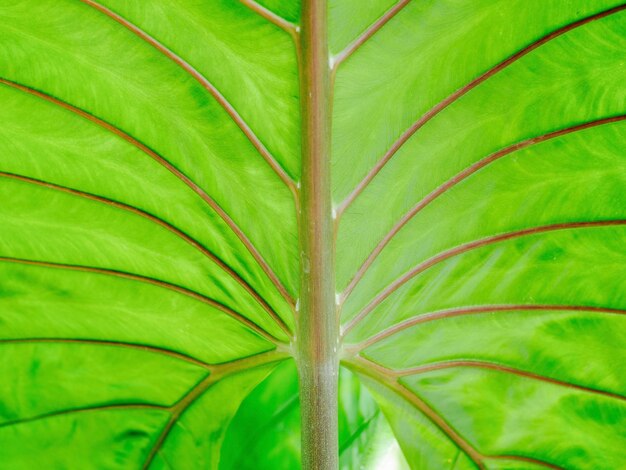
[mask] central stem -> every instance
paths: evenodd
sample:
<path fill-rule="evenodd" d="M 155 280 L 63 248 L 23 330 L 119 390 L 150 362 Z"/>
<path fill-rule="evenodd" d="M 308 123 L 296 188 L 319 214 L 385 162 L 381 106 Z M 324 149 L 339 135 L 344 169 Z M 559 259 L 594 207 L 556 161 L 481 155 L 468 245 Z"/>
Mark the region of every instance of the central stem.
<path fill-rule="evenodd" d="M 301 66 L 302 154 L 302 184 L 300 189 L 301 265 L 301 283 L 297 332 L 298 363 L 300 383 L 302 438 L 302 465 L 305 470 L 336 470 L 338 466 L 338 324 L 335 313 L 335 292 L 333 228 L 330 175 L 330 74 L 327 35 L 327 0 L 302 0 L 302 28 L 300 36 Z"/>

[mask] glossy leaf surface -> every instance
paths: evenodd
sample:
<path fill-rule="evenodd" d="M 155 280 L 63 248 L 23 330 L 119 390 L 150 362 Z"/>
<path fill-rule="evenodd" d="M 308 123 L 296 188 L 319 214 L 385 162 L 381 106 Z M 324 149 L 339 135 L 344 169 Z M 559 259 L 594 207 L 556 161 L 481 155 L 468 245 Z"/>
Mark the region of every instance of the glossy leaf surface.
<path fill-rule="evenodd" d="M 36 0 L 0 0 L 0 417 L 0 469 L 63 468 L 125 469 L 298 468 L 301 464 L 298 380 L 293 343 L 297 340 L 301 271 L 298 214 L 302 176 L 302 47 L 299 41 L 303 7 L 297 0 Z M 329 0 L 327 29 L 332 97 L 331 188 L 335 214 L 335 274 L 340 323 L 339 447 L 341 468 L 486 469 L 617 469 L 626 466 L 626 90 L 626 4 L 612 0 Z"/>

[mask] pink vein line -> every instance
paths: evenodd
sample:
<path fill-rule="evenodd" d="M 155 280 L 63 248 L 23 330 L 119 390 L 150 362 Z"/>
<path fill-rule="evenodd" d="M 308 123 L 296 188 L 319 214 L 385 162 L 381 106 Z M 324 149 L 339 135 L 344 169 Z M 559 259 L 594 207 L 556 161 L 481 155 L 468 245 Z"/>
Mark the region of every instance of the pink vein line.
<path fill-rule="evenodd" d="M 360 356 L 345 364 L 359 373 L 370 377 L 397 394 L 413 406 L 419 412 L 423 415 L 435 426 L 453 443 L 469 457 L 477 466 L 480 470 L 485 470 L 483 463 L 484 456 L 476 449 L 463 437 L 436 411 L 416 394 L 398 381 L 398 377 L 393 374 L 391 370 Z"/>
<path fill-rule="evenodd" d="M 343 50 L 333 58 L 333 68 L 335 70 L 359 48 L 372 37 L 405 7 L 412 1 L 410 0 L 401 0 L 388 10 L 375 22 Z"/>
<path fill-rule="evenodd" d="M 414 134 L 429 121 L 451 104 L 476 87 L 511 64 L 548 42 L 570 31 L 595 20 L 601 19 L 626 9 L 626 3 L 582 19 L 567 25 L 541 38 L 497 65 L 452 94 L 436 105 L 406 130 L 351 193 L 337 208 L 337 214 L 338 218 L 366 187 L 388 162 L 409 139 Z"/>
<path fill-rule="evenodd" d="M 622 219 L 615 220 L 591 221 L 559 223 L 529 228 L 505 233 L 470 242 L 445 251 L 421 263 L 397 279 L 381 292 L 358 314 L 347 324 L 343 332 L 342 336 L 344 336 L 381 303 L 397 290 L 417 275 L 434 266 L 450 258 L 484 246 L 525 236 L 554 231 L 562 230 L 626 225 L 626 220 Z"/>
<path fill-rule="evenodd" d="M 209 375 L 191 388 L 171 409 L 172 413 L 166 424 L 159 434 L 155 443 L 152 447 L 145 462 L 142 466 L 142 470 L 148 470 L 156 457 L 161 450 L 172 429 L 178 422 L 180 417 L 208 390 L 216 383 L 214 379 L 213 375 Z"/>
<path fill-rule="evenodd" d="M 487 456 L 485 460 L 509 460 L 516 461 L 525 462 L 538 465 L 555 470 L 568 470 L 563 467 L 558 466 L 544 461 L 532 458 L 515 455 L 500 455 L 496 456 Z"/>
<path fill-rule="evenodd" d="M 480 160 L 456 175 L 433 191 L 420 201 L 400 219 L 396 225 L 392 228 L 378 244 L 359 269 L 342 295 L 343 301 L 347 298 L 375 260 L 397 233 L 417 214 L 428 205 L 444 193 L 476 172 L 503 157 L 528 147 L 575 132 L 579 132 L 590 128 L 626 120 L 626 114 L 597 120 L 573 126 L 528 139 L 500 150 Z"/>
<path fill-rule="evenodd" d="M 272 155 L 232 105 L 219 91 L 212 83 L 191 65 L 171 50 L 137 26 L 130 22 L 111 10 L 93 0 L 79 0 L 82 2 L 94 8 L 120 24 L 151 45 L 178 65 L 200 83 L 214 98 L 219 103 L 241 130 L 256 149 L 277 175 L 281 179 L 294 195 L 298 193 L 294 182 Z"/>
<path fill-rule="evenodd" d="M 105 346 L 122 348 L 163 355 L 190 363 L 208 370 L 212 370 L 215 366 L 207 363 L 189 355 L 165 348 L 144 344 L 133 343 L 120 341 L 97 339 L 67 338 L 37 337 L 31 337 L 27 338 L 16 338 L 0 339 L 0 345 L 5 344 L 22 344 L 45 343 L 76 344 L 84 344 L 96 346 Z"/>
<path fill-rule="evenodd" d="M 295 40 L 299 31 L 299 27 L 295 24 L 290 22 L 253 0 L 239 0 L 240 2 L 251 10 L 291 35 Z"/>
<path fill-rule="evenodd" d="M 235 361 L 233 361 L 216 372 L 206 377 L 195 385 L 173 405 L 170 409 L 172 413 L 170 418 L 161 432 L 151 449 L 142 469 L 147 470 L 150 466 L 156 456 L 161 450 L 167 439 L 171 431 L 185 412 L 211 387 L 224 378 L 241 372 L 249 370 L 275 362 L 279 362 L 287 358 L 278 356 L 274 351 L 269 351 Z"/>
<path fill-rule="evenodd" d="M 398 371 L 391 372 L 398 377 L 403 377 L 452 368 L 477 368 L 497 371 L 543 382 L 580 391 L 591 393 L 622 401 L 626 401 L 626 397 L 618 394 L 584 386 L 556 379 L 539 374 L 492 362 L 476 360 L 453 360 L 425 365 Z"/>
<path fill-rule="evenodd" d="M 462 451 L 481 469 L 485 469 L 484 460 L 512 460 L 537 464 L 550 468 L 560 470 L 566 470 L 553 464 L 533 458 L 513 455 L 486 455 L 477 450 L 466 440 L 445 420 L 443 416 L 418 396 L 415 392 L 399 382 L 396 372 L 359 355 L 345 364 L 361 374 L 367 375 L 386 386 L 406 400 L 431 421 L 436 426 Z"/>
<path fill-rule="evenodd" d="M 626 310 L 614 308 L 576 305 L 518 304 L 514 305 L 484 305 L 456 308 L 417 315 L 390 327 L 360 343 L 353 346 L 347 347 L 350 351 L 359 352 L 385 339 L 411 327 L 420 324 L 443 319 L 467 315 L 471 315 L 487 313 L 503 313 L 521 311 L 567 311 L 614 314 L 619 315 L 626 315 Z"/>
<path fill-rule="evenodd" d="M 195 291 L 164 281 L 148 277 L 116 270 L 86 266 L 42 261 L 0 256 L 0 262 L 6 262 L 57 269 L 61 269 L 105 275 L 141 282 L 173 291 L 199 301 L 212 307 L 224 313 L 255 332 L 272 343 L 276 344 L 280 341 L 251 320 L 245 317 L 217 301 Z"/>
<path fill-rule="evenodd" d="M 0 171 L 0 177 L 12 179 L 58 191 L 78 197 L 94 201 L 125 211 L 132 213 L 150 221 L 164 228 L 183 240 L 197 250 L 216 264 L 251 295 L 255 300 L 268 314 L 273 320 L 287 335 L 291 334 L 289 328 L 260 295 L 256 290 L 241 277 L 229 266 L 216 255 L 201 244 L 196 240 L 167 222 L 160 218 L 135 207 L 125 204 L 100 196 L 74 189 L 40 180 L 16 174 Z"/>
<path fill-rule="evenodd" d="M 291 306 L 295 304 L 293 299 L 266 261 L 243 232 L 224 210 L 200 187 L 168 161 L 144 144 L 125 132 L 113 125 L 83 110 L 43 92 L 4 78 L 0 78 L 0 83 L 37 97 L 70 111 L 120 137 L 150 157 L 166 169 L 198 195 L 219 215 L 250 253 L 280 293 Z"/>
<path fill-rule="evenodd" d="M 98 411 L 115 410 L 126 410 L 133 409 L 137 410 L 142 409 L 155 409 L 167 411 L 168 407 L 164 406 L 146 403 L 123 403 L 121 404 L 97 405 L 77 408 L 65 409 L 46 413 L 30 417 L 7 421 L 0 423 L 0 428 L 5 427 L 19 425 L 25 423 L 57 417 L 66 415 Z"/>

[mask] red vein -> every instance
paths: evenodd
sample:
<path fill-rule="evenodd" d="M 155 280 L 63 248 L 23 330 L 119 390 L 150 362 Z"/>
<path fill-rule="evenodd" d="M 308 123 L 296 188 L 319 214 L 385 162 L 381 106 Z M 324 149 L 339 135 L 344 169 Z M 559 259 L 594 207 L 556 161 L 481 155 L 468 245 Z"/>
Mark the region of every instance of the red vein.
<path fill-rule="evenodd" d="M 167 406 L 145 403 L 106 404 L 55 411 L 28 418 L 24 418 L 0 423 L 0 427 L 10 426 L 42 419 L 76 413 L 104 410 L 119 409 L 156 409 L 170 412 L 171 416 L 152 449 L 143 467 L 147 469 L 164 442 L 171 429 L 176 423 L 180 416 L 212 385 L 229 376 L 248 370 L 272 363 L 282 361 L 288 357 L 284 353 L 270 351 L 216 366 L 214 372 L 206 376 L 195 385 L 172 406 Z"/>
<path fill-rule="evenodd" d="M 561 129 L 545 134 L 524 140 L 500 150 L 480 160 L 459 173 L 427 195 L 408 211 L 393 227 L 376 246 L 354 276 L 342 295 L 343 301 L 347 298 L 378 256 L 401 229 L 423 209 L 440 196 L 481 169 L 502 158 L 515 152 L 537 144 L 569 134 L 581 131 L 599 126 L 626 120 L 626 115 L 621 115 L 596 120 Z"/>
<path fill-rule="evenodd" d="M 171 430 L 178 421 L 182 414 L 201 397 L 206 390 L 219 381 L 228 376 L 268 364 L 284 360 L 286 357 L 282 354 L 271 351 L 246 358 L 230 363 L 217 372 L 206 377 L 197 384 L 174 405 L 170 409 L 172 413 L 171 417 L 159 436 L 155 444 L 152 448 L 142 468 L 145 470 L 149 468 L 156 455 L 160 451 L 168 436 Z"/>
<path fill-rule="evenodd" d="M 276 345 L 279 340 L 267 332 L 253 321 L 245 317 L 217 301 L 192 290 L 160 280 L 148 277 L 116 270 L 78 265 L 74 265 L 25 259 L 0 256 L 0 262 L 7 262 L 58 269 L 62 269 L 106 275 L 141 282 L 163 288 L 181 294 L 199 301 L 219 310 L 244 325 L 251 329 L 264 338 Z"/>
<path fill-rule="evenodd" d="M 464 439 L 431 407 L 418 397 L 416 393 L 399 382 L 396 372 L 360 356 L 358 356 L 346 362 L 346 366 L 360 373 L 371 377 L 392 390 L 412 404 L 432 422 L 462 451 L 482 470 L 486 469 L 483 462 L 487 460 L 511 460 L 532 463 L 559 470 L 566 470 L 545 461 L 527 457 L 512 455 L 498 455 L 494 456 L 482 454 Z"/>
<path fill-rule="evenodd" d="M 79 0 L 84 3 L 95 8 L 128 29 L 139 37 L 147 42 L 169 58 L 191 75 L 208 91 L 225 110 L 246 136 L 252 144 L 289 189 L 296 200 L 298 199 L 298 190 L 294 181 L 290 178 L 249 126 L 228 101 L 206 78 L 192 66 L 168 48 L 139 28 L 111 10 L 92 0 Z M 250 241 L 241 230 L 216 202 L 202 191 L 203 197 L 237 235 L 281 293 L 290 304 L 294 304 L 293 300 L 278 278 Z"/>
<path fill-rule="evenodd" d="M 359 195 L 397 152 L 417 131 L 442 111 L 467 93 L 491 77 L 539 47 L 556 38 L 568 32 L 593 21 L 601 19 L 626 9 L 626 3 L 587 17 L 562 27 L 532 43 L 481 75 L 449 96 L 432 108 L 405 131 L 356 187 L 337 208 L 338 218 Z"/>
<path fill-rule="evenodd" d="M 212 370 L 217 366 L 211 365 L 196 358 L 179 352 L 164 348 L 148 345 L 118 341 L 93 339 L 63 338 L 13 338 L 11 339 L 0 339 L 0 345 L 5 344 L 20 344 L 43 343 L 54 343 L 85 344 L 97 346 L 106 346 L 115 347 L 159 354 L 164 355 L 193 364 L 206 369 Z"/>
<path fill-rule="evenodd" d="M 604 396 L 610 398 L 626 401 L 626 397 L 615 393 L 588 387 L 561 380 L 556 379 L 539 374 L 492 362 L 476 360 L 452 360 L 448 361 L 425 365 L 398 371 L 392 370 L 390 373 L 398 377 L 403 377 L 452 368 L 476 368 L 496 371 L 502 373 L 515 375 L 521 377 L 535 380 L 563 387 Z"/>
<path fill-rule="evenodd" d="M 525 311 L 570 311 L 615 314 L 620 315 L 626 315 L 626 309 L 575 305 L 549 305 L 527 304 L 519 304 L 515 305 L 484 305 L 456 308 L 417 315 L 384 330 L 362 342 L 346 348 L 346 350 L 354 354 L 363 350 L 387 338 L 411 327 L 420 324 L 443 319 L 467 315 L 472 315 L 486 313 Z"/>
<path fill-rule="evenodd" d="M 150 157 L 166 169 L 204 200 L 203 201 L 213 209 L 228 226 L 250 253 L 283 297 L 293 308 L 294 301 L 275 273 L 252 243 L 243 232 L 224 210 L 200 187 L 168 161 L 151 149 L 130 135 L 113 125 L 83 110 L 50 95 L 4 78 L 0 78 L 0 83 L 6 85 L 42 99 L 53 104 L 61 107 L 101 127 L 123 139 Z"/>
<path fill-rule="evenodd" d="M 299 26 L 293 23 L 288 21 L 262 5 L 253 0 L 239 0 L 240 2 L 251 10 L 288 33 L 296 40 L 299 32 Z"/>
<path fill-rule="evenodd" d="M 484 470 L 485 468 L 482 461 L 485 457 L 466 440 L 441 416 L 415 393 L 397 381 L 397 377 L 389 374 L 389 370 L 370 361 L 361 357 L 357 357 L 346 363 L 346 366 L 362 374 L 369 376 L 396 393 L 411 404 L 429 420 L 460 449 L 477 465 L 479 469 Z"/>
<path fill-rule="evenodd" d="M 397 279 L 381 292 L 358 314 L 348 323 L 343 332 L 342 336 L 344 336 L 365 317 L 394 292 L 414 277 L 426 270 L 450 258 L 484 246 L 525 236 L 554 231 L 572 229 L 626 225 L 626 220 L 620 219 L 616 220 L 576 222 L 561 223 L 535 227 L 505 233 L 470 242 L 445 251 L 421 263 Z"/>
<path fill-rule="evenodd" d="M 501 455 L 497 456 L 490 456 L 486 459 L 493 460 L 508 460 L 524 462 L 539 465 L 548 468 L 556 470 L 566 470 L 565 468 L 549 463 L 545 461 L 532 458 L 514 455 Z"/>
<path fill-rule="evenodd" d="M 126 403 L 122 404 L 118 404 L 100 405 L 76 408 L 60 410 L 42 414 L 35 416 L 26 418 L 22 418 L 10 421 L 6 421 L 0 424 L 0 428 L 10 426 L 31 422 L 39 420 L 72 414 L 85 412 L 118 409 L 152 409 L 167 410 L 166 406 L 150 404 L 134 403 Z"/>
<path fill-rule="evenodd" d="M 373 36 L 406 6 L 410 3 L 411 0 L 399 0 L 395 5 L 388 10 L 375 22 L 338 54 L 333 57 L 332 62 L 333 69 L 335 70 L 359 48 Z"/>
<path fill-rule="evenodd" d="M 276 160 L 232 105 L 208 79 L 187 62 L 163 44 L 136 25 L 132 23 L 108 8 L 93 0 L 79 0 L 82 2 L 96 9 L 105 15 L 123 26 L 148 43 L 170 59 L 178 65 L 195 79 L 201 86 L 207 90 L 229 115 L 276 174 L 292 192 L 296 196 L 297 190 L 294 181 L 290 178 L 282 167 Z"/>
<path fill-rule="evenodd" d="M 0 177 L 4 177 L 40 186 L 97 202 L 132 213 L 148 220 L 164 228 L 183 240 L 215 263 L 234 280 L 246 290 L 255 300 L 269 315 L 280 328 L 289 336 L 291 333 L 288 327 L 284 322 L 254 288 L 249 284 L 221 259 L 189 235 L 160 218 L 135 207 L 100 196 L 48 182 L 16 174 L 0 171 Z"/>
<path fill-rule="evenodd" d="M 222 362 L 211 364 L 200 360 L 195 357 L 176 351 L 169 349 L 150 345 L 111 340 L 76 338 L 35 337 L 33 338 L 16 338 L 0 339 L 0 346 L 3 344 L 55 343 L 76 344 L 86 344 L 100 346 L 106 346 L 126 348 L 140 351 L 166 355 L 176 359 L 185 361 L 204 368 L 214 373 L 229 369 L 242 361 L 249 361 L 263 354 L 270 355 L 274 355 L 279 358 L 285 358 L 291 353 L 290 349 L 279 346 L 272 350 L 260 353 L 255 353 L 249 356 L 229 360 Z"/>
<path fill-rule="evenodd" d="M 142 469 L 146 470 L 149 468 L 157 454 L 161 449 L 171 430 L 178 421 L 181 415 L 207 390 L 215 383 L 212 374 L 201 381 L 190 390 L 177 404 L 172 410 L 170 418 L 159 435 L 147 458 L 142 467 Z"/>

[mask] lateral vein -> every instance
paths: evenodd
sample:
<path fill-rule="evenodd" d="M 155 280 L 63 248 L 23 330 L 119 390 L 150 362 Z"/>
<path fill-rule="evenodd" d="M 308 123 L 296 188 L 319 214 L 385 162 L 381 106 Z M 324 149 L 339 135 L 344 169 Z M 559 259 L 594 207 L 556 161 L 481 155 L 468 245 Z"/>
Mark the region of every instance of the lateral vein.
<path fill-rule="evenodd" d="M 427 123 L 450 105 L 488 79 L 531 52 L 554 39 L 568 32 L 593 21 L 601 19 L 626 9 L 626 3 L 587 17 L 564 26 L 542 37 L 485 72 L 437 104 L 421 117 L 403 133 L 350 194 L 339 205 L 337 209 L 338 219 L 345 211 L 364 190 L 388 162 L 413 135 Z"/>
<path fill-rule="evenodd" d="M 74 196 L 94 201 L 125 211 L 132 213 L 148 220 L 164 228 L 183 240 L 216 264 L 228 275 L 247 291 L 254 299 L 268 314 L 279 327 L 289 336 L 291 332 L 286 324 L 252 286 L 248 283 L 225 262 L 221 258 L 211 251 L 198 241 L 173 225 L 158 217 L 140 209 L 105 197 L 37 179 L 11 173 L 0 171 L 0 177 L 4 177 L 62 192 Z"/>
<path fill-rule="evenodd" d="M 440 253 L 419 264 L 395 280 L 384 289 L 362 310 L 347 324 L 343 331 L 342 338 L 388 297 L 413 278 L 430 268 L 452 257 L 489 245 L 521 237 L 554 231 L 597 227 L 620 226 L 626 225 L 626 219 L 590 221 L 559 223 L 518 230 L 484 238 L 463 244 Z"/>
<path fill-rule="evenodd" d="M 184 413 L 212 386 L 224 378 L 241 372 L 286 359 L 286 355 L 271 351 L 228 363 L 214 373 L 207 376 L 190 389 L 177 403 L 170 408 L 171 416 L 165 427 L 164 427 L 155 444 L 151 449 L 142 469 L 147 470 L 161 449 L 173 427 Z"/>
<path fill-rule="evenodd" d="M 335 72 L 343 62 L 349 58 L 353 54 L 364 44 L 371 38 L 405 7 L 412 1 L 410 0 L 400 0 L 388 10 L 377 20 L 338 54 L 333 59 L 333 71 Z"/>
<path fill-rule="evenodd" d="M 233 106 L 215 86 L 201 73 L 181 57 L 166 46 L 133 23 L 108 8 L 93 0 L 79 0 L 85 4 L 94 8 L 126 28 L 173 61 L 195 79 L 201 86 L 206 89 L 222 107 L 236 124 L 267 163 L 294 195 L 298 192 L 295 183 L 265 146 L 247 123 Z"/>
<path fill-rule="evenodd" d="M 299 26 L 287 20 L 260 4 L 254 0 L 238 0 L 244 5 L 252 11 L 264 18 L 268 21 L 291 35 L 294 40 L 297 40 L 297 36 L 299 32 Z"/>
<path fill-rule="evenodd" d="M 453 368 L 474 368 L 490 370 L 503 373 L 552 384 L 558 386 L 602 396 L 622 401 L 626 401 L 626 397 L 615 393 L 599 389 L 584 386 L 567 381 L 557 379 L 540 374 L 497 363 L 489 361 L 477 360 L 452 360 L 424 365 L 402 370 L 393 370 L 391 373 L 398 377 L 404 377 Z"/>
<path fill-rule="evenodd" d="M 467 315 L 476 315 L 486 313 L 509 313 L 519 311 L 555 311 L 601 313 L 617 315 L 626 315 L 626 309 L 578 305 L 521 304 L 514 305 L 482 305 L 454 308 L 438 311 L 420 314 L 409 318 L 382 331 L 362 342 L 354 345 L 346 346 L 346 350 L 352 354 L 356 354 L 369 347 L 377 343 L 411 327 L 419 324 Z"/>
<path fill-rule="evenodd" d="M 249 252 L 278 291 L 293 309 L 295 302 L 278 277 L 260 253 L 246 235 L 216 201 L 212 198 L 197 184 L 171 163 L 146 145 L 119 128 L 85 111 L 46 93 L 4 78 L 0 78 L 0 83 L 37 97 L 67 110 L 99 126 L 123 139 L 157 162 L 193 191 L 212 209 L 216 212 Z"/>
<path fill-rule="evenodd" d="M 163 288 L 186 296 L 192 298 L 219 310 L 255 332 L 272 343 L 277 344 L 282 342 L 266 331 L 254 322 L 223 304 L 202 294 L 184 287 L 153 278 L 111 269 L 93 267 L 35 260 L 0 256 L 0 262 L 6 262 L 57 269 L 63 269 L 111 276 L 141 282 Z"/>
<path fill-rule="evenodd" d="M 382 239 L 368 256 L 342 294 L 343 301 L 347 298 L 371 266 L 375 260 L 389 243 L 407 223 L 411 221 L 415 216 L 436 199 L 454 187 L 480 170 L 500 159 L 515 152 L 565 135 L 582 131 L 596 127 L 626 120 L 626 115 L 618 115 L 586 122 L 554 131 L 527 139 L 499 150 L 486 157 L 481 159 L 468 167 L 438 187 L 422 199 L 403 216 Z"/>

